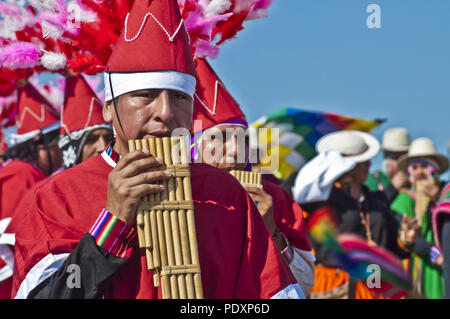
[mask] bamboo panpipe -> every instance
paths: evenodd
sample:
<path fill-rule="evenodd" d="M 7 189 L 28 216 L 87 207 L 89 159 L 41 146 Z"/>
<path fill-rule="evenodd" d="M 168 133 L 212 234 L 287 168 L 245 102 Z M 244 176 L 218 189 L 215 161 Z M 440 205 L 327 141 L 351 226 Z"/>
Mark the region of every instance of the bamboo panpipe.
<path fill-rule="evenodd" d="M 247 187 L 256 187 L 262 189 L 262 177 L 261 173 L 257 172 L 243 171 L 235 170 L 231 170 L 230 173 L 232 175 L 240 182 L 242 186 Z"/>
<path fill-rule="evenodd" d="M 417 221 L 419 226 L 423 226 L 423 219 L 425 215 L 428 210 L 428 207 L 431 199 L 423 191 L 424 188 L 431 183 L 434 183 L 434 180 L 418 180 L 416 183 L 416 194 L 415 213 Z"/>
<path fill-rule="evenodd" d="M 147 268 L 153 272 L 154 287 L 161 285 L 163 299 L 203 299 L 203 293 L 194 216 L 194 208 L 191 191 L 190 172 L 185 141 L 184 137 L 165 137 L 129 141 L 129 151 L 144 149 L 149 151 L 151 155 L 161 158 L 165 164 L 159 169 L 171 171 L 172 177 L 168 180 L 163 182 L 166 187 L 163 192 L 149 195 L 142 198 L 137 211 L 137 224 L 139 247 L 145 249 Z"/>

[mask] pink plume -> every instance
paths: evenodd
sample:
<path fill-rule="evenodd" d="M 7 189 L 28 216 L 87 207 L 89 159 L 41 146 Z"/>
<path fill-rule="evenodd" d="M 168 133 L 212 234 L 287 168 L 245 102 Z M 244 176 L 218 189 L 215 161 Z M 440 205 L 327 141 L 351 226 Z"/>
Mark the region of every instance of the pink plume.
<path fill-rule="evenodd" d="M 196 46 L 195 50 L 194 55 L 198 57 L 208 57 L 212 59 L 216 58 L 219 52 L 219 50 L 218 46 L 214 45 L 208 41 L 203 40 L 199 40 Z"/>
<path fill-rule="evenodd" d="M 14 17 L 18 17 L 20 14 L 20 9 L 16 4 L 10 3 L 0 2 L 0 13 L 4 15 L 9 15 Z"/>
<path fill-rule="evenodd" d="M 247 20 L 252 20 L 262 18 L 267 16 L 268 9 L 271 4 L 272 6 L 273 0 L 260 0 L 256 2 L 255 2 L 253 6 L 246 19 Z"/>
<path fill-rule="evenodd" d="M 0 66 L 8 67 L 12 69 L 25 68 L 31 68 L 35 66 L 39 63 L 39 59 L 42 55 L 41 51 L 37 46 L 32 43 L 18 41 L 9 44 L 4 47 L 0 49 Z"/>

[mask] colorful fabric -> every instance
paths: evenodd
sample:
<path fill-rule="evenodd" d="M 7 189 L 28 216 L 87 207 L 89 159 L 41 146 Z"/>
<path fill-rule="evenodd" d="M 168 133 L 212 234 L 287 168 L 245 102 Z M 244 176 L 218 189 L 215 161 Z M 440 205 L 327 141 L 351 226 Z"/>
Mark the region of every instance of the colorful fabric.
<path fill-rule="evenodd" d="M 432 209 L 432 225 L 436 243 L 438 247 L 441 247 L 441 221 L 441 217 L 450 215 L 450 183 L 447 183 L 442 190 L 437 203 Z"/>
<path fill-rule="evenodd" d="M 349 299 L 349 286 L 350 278 L 348 273 L 340 269 L 331 267 L 326 267 L 318 264 L 315 268 L 315 274 L 314 285 L 312 289 L 311 295 L 311 299 Z"/>
<path fill-rule="evenodd" d="M 405 296 L 412 286 L 411 280 L 407 275 L 402 268 L 401 261 L 390 252 L 379 246 L 372 246 L 364 239 L 359 236 L 348 233 L 342 233 L 338 234 L 338 229 L 336 217 L 328 208 L 317 210 L 308 221 L 308 228 L 312 237 L 317 241 L 332 250 L 337 262 L 338 268 L 344 270 L 352 280 L 366 280 L 371 273 L 368 270 L 370 265 L 375 264 L 379 266 L 380 270 L 380 285 L 370 289 L 374 294 L 388 296 L 394 298 L 399 298 Z"/>
<path fill-rule="evenodd" d="M 421 257 L 414 253 L 412 253 L 410 258 L 404 264 L 408 267 L 406 269 L 412 277 L 415 287 L 417 293 L 427 298 L 436 299 L 442 299 L 444 296 L 444 283 L 441 268 L 431 262 L 430 256 L 425 257 Z M 409 192 L 401 192 L 391 204 L 391 209 L 396 213 L 401 215 L 405 214 L 410 217 L 415 217 L 415 196 L 412 190 L 407 191 Z M 432 225 L 432 215 L 429 211 L 423 218 L 423 224 L 419 234 L 428 242 L 433 245 L 436 245 L 435 236 Z"/>
<path fill-rule="evenodd" d="M 131 243 L 136 235 L 136 230 L 131 226 L 122 221 L 105 209 L 103 209 L 90 231 L 89 231 L 95 239 L 97 245 L 118 257 L 125 258 L 129 258 L 131 255 L 132 247 Z"/>
<path fill-rule="evenodd" d="M 293 173 L 297 172 L 305 163 L 316 155 L 315 146 L 316 142 L 323 136 L 331 132 L 342 130 L 357 130 L 369 132 L 380 124 L 382 120 L 371 121 L 325 112 L 315 112 L 298 109 L 285 108 L 263 117 L 250 125 L 257 129 L 265 128 L 268 129 L 267 133 L 261 130 L 258 134 L 260 149 L 267 150 L 266 157 L 274 156 L 278 156 L 279 160 L 279 167 L 275 170 L 274 175 L 281 179 L 286 179 Z M 279 128 L 279 145 L 272 146 L 272 141 L 276 142 L 276 137 L 272 135 L 272 129 Z M 270 159 L 262 159 L 264 166 L 272 166 Z"/>

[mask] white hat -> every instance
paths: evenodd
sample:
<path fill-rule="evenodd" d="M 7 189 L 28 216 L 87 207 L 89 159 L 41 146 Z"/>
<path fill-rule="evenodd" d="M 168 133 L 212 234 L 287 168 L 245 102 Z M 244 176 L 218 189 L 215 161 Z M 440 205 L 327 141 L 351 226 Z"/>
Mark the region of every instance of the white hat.
<path fill-rule="evenodd" d="M 292 191 L 293 197 L 297 203 L 301 203 L 314 202 L 327 200 L 329 196 L 334 183 L 340 177 L 355 167 L 356 162 L 342 156 L 337 152 L 329 150 L 318 154 L 301 168 L 296 178 Z"/>
<path fill-rule="evenodd" d="M 412 142 L 410 147 L 408 153 L 398 159 L 398 166 L 402 171 L 407 172 L 407 168 L 410 160 L 417 158 L 429 158 L 435 161 L 438 165 L 441 173 L 445 172 L 449 166 L 449 161 L 447 157 L 443 155 L 436 152 L 435 146 L 432 140 L 425 137 L 421 137 L 416 139 Z"/>
<path fill-rule="evenodd" d="M 371 135 L 362 131 L 348 130 L 338 131 L 330 133 L 322 137 L 316 144 L 316 151 L 319 153 L 329 150 L 333 150 L 339 153 L 346 158 L 350 159 L 358 163 L 364 162 L 369 160 L 376 156 L 380 149 L 380 145 L 377 139 Z"/>
<path fill-rule="evenodd" d="M 410 137 L 408 132 L 405 128 L 399 127 L 394 128 L 390 128 L 384 132 L 381 147 L 382 151 L 395 152 L 407 152 L 409 148 L 410 144 Z"/>

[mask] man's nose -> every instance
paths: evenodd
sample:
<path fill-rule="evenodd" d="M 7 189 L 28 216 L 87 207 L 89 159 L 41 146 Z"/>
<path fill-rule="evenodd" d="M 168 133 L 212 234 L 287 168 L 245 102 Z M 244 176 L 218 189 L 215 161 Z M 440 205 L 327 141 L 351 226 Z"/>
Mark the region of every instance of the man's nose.
<path fill-rule="evenodd" d="M 166 123 L 172 119 L 174 115 L 171 108 L 171 103 L 170 94 L 168 90 L 161 90 L 159 95 L 158 96 L 155 101 L 154 110 L 154 119 L 157 121 L 161 122 Z"/>
<path fill-rule="evenodd" d="M 233 134 L 226 144 L 227 149 L 226 152 L 229 156 L 236 157 L 238 156 L 239 152 L 239 144 L 237 136 Z"/>
<path fill-rule="evenodd" d="M 101 153 L 105 150 L 107 146 L 107 142 L 105 138 L 106 137 L 100 136 L 97 141 L 95 147 L 96 147 L 96 151 L 97 153 Z"/>

